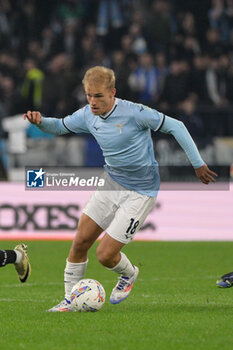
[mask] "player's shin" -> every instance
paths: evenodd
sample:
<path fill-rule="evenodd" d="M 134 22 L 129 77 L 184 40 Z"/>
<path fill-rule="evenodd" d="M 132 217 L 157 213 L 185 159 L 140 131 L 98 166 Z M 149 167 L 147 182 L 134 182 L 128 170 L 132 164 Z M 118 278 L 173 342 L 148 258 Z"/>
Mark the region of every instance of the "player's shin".
<path fill-rule="evenodd" d="M 134 267 L 130 261 L 124 253 L 120 252 L 121 256 L 121 258 L 119 262 L 116 266 L 112 268 L 108 268 L 108 269 L 124 276 L 130 278 L 134 275 L 135 271 Z"/>
<path fill-rule="evenodd" d="M 70 300 L 71 291 L 73 287 L 77 282 L 83 278 L 86 272 L 86 271 L 88 260 L 85 262 L 79 263 L 75 263 L 69 262 L 67 259 L 64 274 L 65 295 L 65 299 Z"/>

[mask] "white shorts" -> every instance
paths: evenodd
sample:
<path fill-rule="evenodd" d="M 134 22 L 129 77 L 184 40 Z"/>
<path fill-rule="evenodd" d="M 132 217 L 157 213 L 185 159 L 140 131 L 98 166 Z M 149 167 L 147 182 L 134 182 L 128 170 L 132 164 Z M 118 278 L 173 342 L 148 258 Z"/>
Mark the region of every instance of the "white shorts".
<path fill-rule="evenodd" d="M 156 197 L 151 197 L 126 189 L 116 182 L 107 174 L 107 179 L 109 183 L 114 190 L 98 190 L 93 194 L 83 210 L 83 212 L 92 219 L 113 238 L 118 241 L 125 244 L 129 243 L 133 238 L 135 234 L 140 228 L 147 216 L 155 205 Z"/>

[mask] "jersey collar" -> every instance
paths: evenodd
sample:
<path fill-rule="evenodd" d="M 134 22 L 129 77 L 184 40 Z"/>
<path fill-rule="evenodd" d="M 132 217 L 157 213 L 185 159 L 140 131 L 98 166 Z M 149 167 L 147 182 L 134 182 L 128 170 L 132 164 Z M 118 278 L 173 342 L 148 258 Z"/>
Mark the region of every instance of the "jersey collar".
<path fill-rule="evenodd" d="M 107 113 L 100 115 L 98 116 L 103 119 L 107 119 L 115 110 L 117 106 L 118 102 L 118 98 L 115 98 L 114 104 L 111 110 Z"/>

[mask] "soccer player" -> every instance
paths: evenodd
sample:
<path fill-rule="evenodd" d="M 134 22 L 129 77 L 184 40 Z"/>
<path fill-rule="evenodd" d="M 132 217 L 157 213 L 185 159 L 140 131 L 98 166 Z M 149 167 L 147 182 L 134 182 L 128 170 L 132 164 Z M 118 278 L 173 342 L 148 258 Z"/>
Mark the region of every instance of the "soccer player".
<path fill-rule="evenodd" d="M 228 273 L 222 276 L 221 277 L 218 281 L 217 279 L 216 285 L 221 288 L 229 288 L 233 286 L 233 272 L 229 272 L 231 273 Z"/>
<path fill-rule="evenodd" d="M 18 275 L 19 281 L 23 283 L 26 282 L 29 277 L 31 272 L 31 268 L 28 256 L 28 250 L 26 245 L 24 244 L 19 244 L 13 249 L 15 250 L 0 250 L 0 267 L 4 267 L 8 264 L 14 264 L 16 271 Z"/>
<path fill-rule="evenodd" d="M 116 98 L 115 79 L 114 72 L 108 68 L 96 66 L 88 70 L 84 76 L 83 83 L 88 102 L 86 106 L 69 115 L 62 119 L 42 117 L 39 111 L 29 111 L 24 114 L 24 118 L 45 132 L 57 135 L 82 132 L 92 134 L 100 145 L 106 162 L 105 169 L 107 186 L 113 191 L 96 191 L 92 196 L 84 209 L 79 221 L 77 233 L 73 241 L 66 264 L 64 275 L 65 289 L 65 299 L 59 304 L 48 310 L 53 312 L 60 311 L 73 311 L 70 301 L 72 287 L 84 276 L 88 261 L 88 250 L 104 230 L 105 234 L 97 248 L 97 256 L 100 263 L 120 276 L 118 282 L 112 291 L 110 298 L 112 304 L 119 303 L 128 297 L 139 272 L 138 267 L 134 266 L 125 254 L 121 252 L 124 245 L 130 242 L 143 223 L 145 219 L 154 206 L 159 187 L 159 178 L 158 165 L 154 157 L 153 146 L 150 130 L 157 131 L 173 135 L 184 150 L 195 170 L 197 177 L 205 184 L 216 181 L 213 176 L 217 176 L 203 161 L 191 137 L 183 123 L 143 105 Z"/>

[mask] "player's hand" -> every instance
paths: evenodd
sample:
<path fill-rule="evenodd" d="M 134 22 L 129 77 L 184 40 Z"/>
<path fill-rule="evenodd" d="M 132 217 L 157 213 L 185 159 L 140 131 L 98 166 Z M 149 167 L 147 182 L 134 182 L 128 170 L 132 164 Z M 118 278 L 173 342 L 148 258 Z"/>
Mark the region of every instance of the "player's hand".
<path fill-rule="evenodd" d="M 24 114 L 24 120 L 26 120 L 26 119 L 31 123 L 37 125 L 38 125 L 42 122 L 42 118 L 40 112 L 36 111 L 26 111 L 28 112 Z"/>
<path fill-rule="evenodd" d="M 217 177 L 218 175 L 214 172 L 210 170 L 206 164 L 205 163 L 202 167 L 195 169 L 196 174 L 198 178 L 199 178 L 201 182 L 205 184 L 209 184 L 211 182 L 216 182 L 216 181 L 213 176 Z"/>

